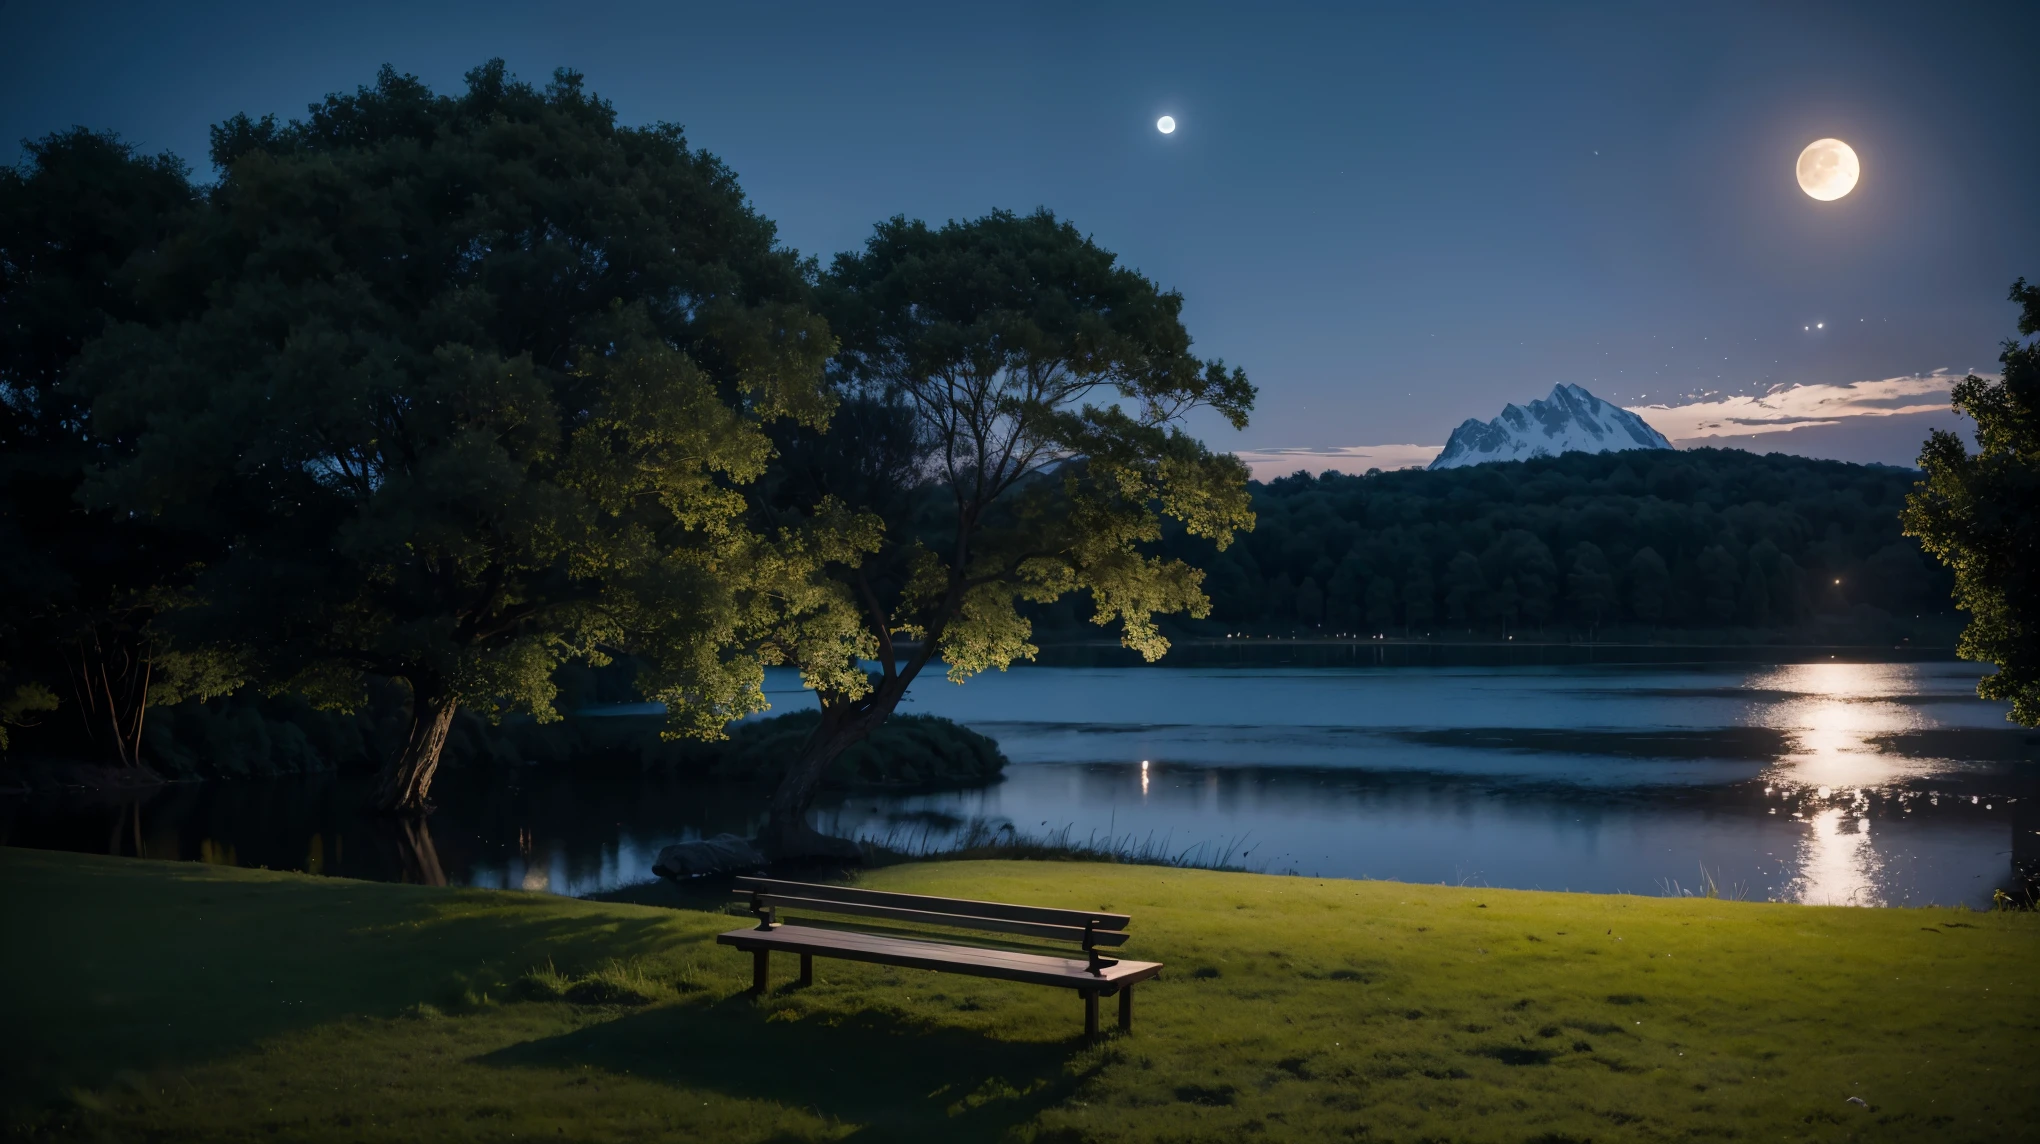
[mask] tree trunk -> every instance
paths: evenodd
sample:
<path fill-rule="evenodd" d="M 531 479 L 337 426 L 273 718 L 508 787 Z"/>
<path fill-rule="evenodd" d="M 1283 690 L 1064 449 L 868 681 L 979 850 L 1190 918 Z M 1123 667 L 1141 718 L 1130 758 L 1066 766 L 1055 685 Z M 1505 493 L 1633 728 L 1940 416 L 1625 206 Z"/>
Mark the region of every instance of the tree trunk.
<path fill-rule="evenodd" d="M 457 705 L 456 700 L 437 684 L 423 685 L 415 681 L 412 685 L 412 708 L 407 739 L 401 752 L 384 766 L 379 776 L 375 805 L 379 811 L 401 814 L 422 814 L 431 810 L 427 797 Z"/>
<path fill-rule="evenodd" d="M 858 706 L 823 709 L 822 718 L 783 777 L 771 800 L 768 820 L 759 842 L 774 858 L 860 858 L 862 853 L 853 841 L 820 834 L 806 823 L 806 814 L 819 792 L 823 775 L 844 750 L 865 738 L 892 713 L 904 688 L 883 687 Z"/>
<path fill-rule="evenodd" d="M 141 766 L 141 739 L 153 667 L 145 645 L 107 624 L 96 624 L 64 655 L 71 672 L 76 707 L 87 739 L 102 755 L 124 767 Z"/>

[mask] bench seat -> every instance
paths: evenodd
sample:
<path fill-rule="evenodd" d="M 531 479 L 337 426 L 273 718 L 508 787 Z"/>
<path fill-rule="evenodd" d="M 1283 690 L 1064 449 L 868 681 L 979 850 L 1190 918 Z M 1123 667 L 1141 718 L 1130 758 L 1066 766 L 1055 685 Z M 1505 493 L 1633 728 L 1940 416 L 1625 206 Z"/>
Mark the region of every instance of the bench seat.
<path fill-rule="evenodd" d="M 813 984 L 813 958 L 820 956 L 1068 989 L 1082 996 L 1087 1041 L 1099 1037 L 1099 998 L 1117 994 L 1120 1031 L 1132 1030 L 1134 986 L 1161 973 L 1162 963 L 1107 958 L 1100 952 L 1126 944 L 1131 916 L 1104 910 L 1080 910 L 950 898 L 748 876 L 734 879 L 733 893 L 747 898 L 760 925 L 719 934 L 716 942 L 753 954 L 753 995 L 763 997 L 770 987 L 770 955 L 776 951 L 800 956 L 800 986 Z M 1076 943 L 1085 956 L 1076 958 L 1004 948 L 1015 940 L 1011 934 L 1035 943 Z M 976 930 L 998 936 L 978 943 L 944 933 L 905 937 L 896 927 L 914 930 Z M 782 912 L 839 915 L 825 922 L 781 917 Z M 881 929 L 838 918 L 877 919 L 893 926 Z"/>
<path fill-rule="evenodd" d="M 1118 989 L 1156 976 L 1163 967 L 1160 962 L 1120 961 L 1092 974 L 1084 960 L 834 929 L 778 923 L 770 930 L 743 928 L 718 935 L 716 942 L 748 951 L 780 951 L 964 974 L 1041 985 L 1061 987 L 1110 995 Z"/>

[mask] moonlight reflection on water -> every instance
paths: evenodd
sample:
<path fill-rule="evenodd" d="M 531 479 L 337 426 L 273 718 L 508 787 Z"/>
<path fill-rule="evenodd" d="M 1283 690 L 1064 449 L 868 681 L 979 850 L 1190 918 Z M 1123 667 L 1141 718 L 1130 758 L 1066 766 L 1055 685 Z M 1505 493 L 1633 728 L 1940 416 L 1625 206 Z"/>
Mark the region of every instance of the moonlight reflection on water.
<path fill-rule="evenodd" d="M 1881 837 L 1888 828 L 1873 806 L 1872 791 L 1889 795 L 1898 817 L 1908 815 L 1912 795 L 1903 784 L 1927 782 L 1950 766 L 1951 759 L 1910 756 L 1887 748 L 1890 736 L 1940 727 L 1939 719 L 1919 700 L 1936 698 L 1934 689 L 1917 687 L 1923 675 L 1920 665 L 1819 663 L 1784 666 L 1751 679 L 1751 688 L 1792 695 L 1759 709 L 1758 723 L 1790 733 L 1792 749 L 1764 772 L 1767 785 L 1809 792 L 1816 808 L 1797 816 L 1804 828 L 1796 853 L 1797 873 L 1780 889 L 1782 898 L 1810 904 L 1893 905 L 1886 888 L 1894 879 L 1888 852 L 1902 843 Z"/>
<path fill-rule="evenodd" d="M 1931 773 L 1937 761 L 1908 758 L 1880 749 L 1872 737 L 1937 726 L 1934 717 L 1900 700 L 1934 696 L 1932 692 L 1913 689 L 1921 674 L 1919 665 L 1833 663 L 1788 666 L 1752 679 L 1752 689 L 1789 693 L 1794 697 L 1763 706 L 1756 716 L 1757 724 L 1790 733 L 1794 747 L 1765 777 L 1771 781 L 1818 787 L 1855 787 L 1878 786 Z"/>
<path fill-rule="evenodd" d="M 1867 818 L 1840 807 L 1832 807 L 1815 812 L 1807 823 L 1808 830 L 1798 852 L 1798 875 L 1786 886 L 1786 899 L 1809 904 L 1855 905 L 1887 905 L 1877 886 L 1878 855 L 1871 843 Z"/>
<path fill-rule="evenodd" d="M 1927 777 L 1941 761 L 1913 759 L 1879 749 L 1873 736 L 1920 729 L 1928 723 L 1919 710 L 1894 701 L 1892 697 L 1911 694 L 1914 665 L 1828 663 L 1787 666 L 1751 681 L 1759 689 L 1798 693 L 1796 698 L 1768 705 L 1759 716 L 1762 724 L 1791 732 L 1794 748 L 1764 775 L 1768 783 L 1813 788 L 1816 799 L 1834 799 L 1833 787 L 1855 787 L 1853 793 L 1804 817 L 1805 833 L 1797 852 L 1798 874 L 1783 888 L 1783 898 L 1810 904 L 1888 905 L 1880 885 L 1884 862 L 1872 838 L 1872 815 L 1863 787 L 1883 787 L 1900 780 Z"/>

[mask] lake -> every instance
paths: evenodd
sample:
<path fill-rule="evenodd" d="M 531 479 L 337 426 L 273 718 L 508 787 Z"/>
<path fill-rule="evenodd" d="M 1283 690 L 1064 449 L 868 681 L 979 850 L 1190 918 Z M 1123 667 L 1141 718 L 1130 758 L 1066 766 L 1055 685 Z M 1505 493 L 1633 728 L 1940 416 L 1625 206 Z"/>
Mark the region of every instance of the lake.
<path fill-rule="evenodd" d="M 1051 836 L 1278 873 L 1644 894 L 1715 892 L 1754 899 L 1861 905 L 1982 904 L 2040 862 L 2040 737 L 2005 723 L 2003 707 L 1974 697 L 1975 664 L 1828 662 L 1787 664 L 1325 667 L 1022 667 L 955 686 L 938 677 L 918 683 L 903 710 L 952 717 L 996 738 L 1012 761 L 1004 781 L 983 790 L 839 796 L 816 811 L 817 826 L 910 849 L 938 848 L 974 829 Z M 341 775 L 172 787 L 145 798 L 44 796 L 0 800 L 0 842 L 586 895 L 649 880 L 650 859 L 669 841 L 754 829 L 763 812 L 758 793 L 674 780 L 575 777 L 537 768 L 443 772 L 434 795 L 441 807 L 422 838 L 361 812 L 368 780 Z M 812 702 L 788 673 L 774 672 L 767 687 L 780 710 Z"/>

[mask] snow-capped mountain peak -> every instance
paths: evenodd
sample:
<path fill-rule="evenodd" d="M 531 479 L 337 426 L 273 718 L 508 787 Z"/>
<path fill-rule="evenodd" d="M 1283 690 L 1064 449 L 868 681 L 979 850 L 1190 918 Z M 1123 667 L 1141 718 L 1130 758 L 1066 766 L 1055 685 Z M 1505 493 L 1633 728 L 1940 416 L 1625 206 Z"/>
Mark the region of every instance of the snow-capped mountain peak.
<path fill-rule="evenodd" d="M 1428 468 L 1439 469 L 1559 454 L 1572 451 L 1601 452 L 1641 449 L 1671 449 L 1670 441 L 1635 414 L 1603 401 L 1577 385 L 1556 385 L 1546 398 L 1529 402 L 1527 406 L 1507 405 L 1496 419 L 1486 422 L 1468 419 L 1455 429 L 1443 450 Z"/>

